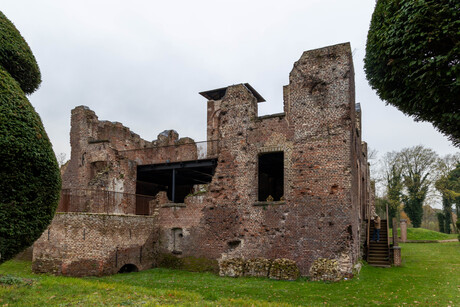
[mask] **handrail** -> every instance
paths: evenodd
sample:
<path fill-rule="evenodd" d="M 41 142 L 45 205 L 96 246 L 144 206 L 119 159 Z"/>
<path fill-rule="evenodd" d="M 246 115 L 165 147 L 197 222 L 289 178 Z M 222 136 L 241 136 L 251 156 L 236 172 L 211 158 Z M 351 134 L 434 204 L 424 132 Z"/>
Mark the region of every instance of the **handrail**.
<path fill-rule="evenodd" d="M 109 213 L 124 214 L 147 215 L 151 214 L 150 202 L 155 199 L 155 196 L 149 195 L 144 195 L 120 192 L 95 189 L 62 189 L 60 200 L 57 210 L 57 212 L 76 212 L 101 213 L 111 214 Z"/>
<path fill-rule="evenodd" d="M 393 246 L 398 246 L 398 235 L 397 226 L 397 222 L 396 218 L 392 218 L 392 230 L 393 228 L 392 236 Z M 395 230 L 396 228 L 396 232 Z"/>
<path fill-rule="evenodd" d="M 389 220 L 388 207 L 388 203 L 386 203 L 386 211 L 387 221 L 386 225 L 387 231 L 387 248 L 388 259 L 390 259 L 390 244 L 389 229 L 389 225 L 390 221 Z M 393 230 L 394 232 L 394 229 Z"/>
<path fill-rule="evenodd" d="M 155 197 L 151 195 L 140 194 L 123 192 L 119 192 L 115 191 L 98 189 L 82 188 L 64 188 L 60 190 L 63 191 L 80 191 L 99 192 L 103 192 L 116 194 L 129 195 L 147 197 Z"/>
<path fill-rule="evenodd" d="M 369 246 L 370 242 L 370 219 L 368 216 L 367 223 L 367 230 L 366 241 L 367 239 L 366 247 L 367 245 L 366 260 L 368 263 L 369 259 L 369 250 L 370 244 Z"/>

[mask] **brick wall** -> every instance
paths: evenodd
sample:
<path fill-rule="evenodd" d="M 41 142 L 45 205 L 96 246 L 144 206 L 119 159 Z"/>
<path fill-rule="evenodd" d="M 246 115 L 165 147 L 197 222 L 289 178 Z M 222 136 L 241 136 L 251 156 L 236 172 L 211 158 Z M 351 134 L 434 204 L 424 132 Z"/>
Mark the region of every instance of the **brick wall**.
<path fill-rule="evenodd" d="M 369 215 L 372 204 L 366 144 L 361 141 L 361 110 L 355 105 L 354 74 L 350 44 L 341 44 L 305 52 L 295 64 L 289 76 L 289 84 L 283 87 L 284 113 L 258 117 L 257 105 L 260 100 L 249 85 L 241 84 L 218 90 L 221 95 L 207 103 L 208 125 L 207 156 L 218 159 L 215 173 L 205 192 L 187 197 L 183 204 L 171 204 L 164 192 L 160 192 L 151 204 L 152 224 L 144 231 L 152 231 L 151 236 L 160 238 L 154 250 L 158 253 L 170 253 L 179 257 L 190 256 L 217 259 L 236 257 L 288 258 L 296 261 L 303 276 L 307 275 L 311 264 L 318 258 L 338 259 L 343 273 L 350 273 L 360 254 L 361 221 Z M 93 111 L 82 106 L 72 110 L 71 144 L 72 148 L 71 160 L 63 176 L 65 188 L 95 188 L 130 193 L 136 193 L 136 174 L 138 165 L 194 160 L 198 158 L 197 145 L 189 138 L 180 138 L 174 130 L 162 132 L 155 141 L 147 142 L 118 123 L 99 121 Z M 56 270 L 63 273 L 82 272 L 93 264 L 93 274 L 100 274 L 114 258 L 113 251 L 103 248 L 97 255 L 81 246 L 81 230 L 69 230 L 75 225 L 85 225 L 87 219 L 105 221 L 102 215 L 62 215 L 53 222 L 51 240 L 44 234 L 37 244 L 36 270 Z M 272 201 L 259 199 L 259 156 L 282 151 L 283 177 L 283 198 Z M 132 245 L 133 239 L 125 236 L 133 223 L 141 223 L 133 217 L 106 215 L 117 224 L 118 237 L 106 233 L 106 226 L 96 226 L 98 237 L 88 237 L 85 242 L 98 247 L 107 235 L 117 242 L 111 246 L 122 246 L 127 259 L 135 256 L 148 233 L 141 232 L 140 242 Z M 112 210 L 116 213 L 132 213 L 132 209 L 120 205 Z M 67 248 L 75 245 L 70 253 Z"/>
<path fill-rule="evenodd" d="M 157 140 L 150 142 L 144 140 L 120 123 L 99 120 L 95 113 L 87 107 L 79 106 L 72 110 L 70 139 L 71 143 L 71 158 L 63 173 L 63 189 L 78 189 L 82 190 L 95 189 L 130 194 L 136 194 L 137 166 L 140 165 L 193 160 L 197 160 L 197 147 L 193 139 L 186 137 L 181 139 L 174 130 L 166 130 L 159 134 Z M 121 197 L 110 213 L 123 214 L 133 214 L 136 210 L 132 203 Z M 60 205 L 57 212 L 68 211 L 86 211 L 81 208 L 64 208 Z M 86 212 L 101 212 L 90 209 Z"/>
<path fill-rule="evenodd" d="M 211 151 L 218 154 L 218 165 L 207 195 L 202 196 L 201 206 L 195 210 L 191 203 L 187 207 L 160 211 L 160 227 L 172 236 L 173 230 L 181 225 L 183 233 L 182 255 L 205 256 L 214 258 L 241 257 L 289 258 L 297 262 L 303 275 L 307 275 L 309 267 L 314 260 L 321 257 L 339 259 L 344 271 L 350 273 L 359 256 L 359 242 L 361 211 L 368 202 L 368 173 L 366 151 L 361 144 L 359 115 L 355 112 L 354 89 L 354 75 L 350 47 L 347 43 L 304 53 L 291 72 L 289 85 L 284 88 L 284 113 L 257 118 L 257 98 L 243 84 L 228 87 L 224 97 L 219 101 L 208 100 L 208 139 L 219 139 L 219 144 Z M 284 203 L 258 203 L 258 156 L 262 153 L 279 151 L 284 152 Z"/>
<path fill-rule="evenodd" d="M 151 268 L 156 262 L 154 248 L 157 242 L 155 216 L 115 215 L 83 213 L 58 213 L 48 228 L 34 244 L 33 257 L 33 271 L 38 273 L 45 272 L 73 276 L 107 275 L 117 273 L 125 264 L 133 264 L 140 270 Z"/>

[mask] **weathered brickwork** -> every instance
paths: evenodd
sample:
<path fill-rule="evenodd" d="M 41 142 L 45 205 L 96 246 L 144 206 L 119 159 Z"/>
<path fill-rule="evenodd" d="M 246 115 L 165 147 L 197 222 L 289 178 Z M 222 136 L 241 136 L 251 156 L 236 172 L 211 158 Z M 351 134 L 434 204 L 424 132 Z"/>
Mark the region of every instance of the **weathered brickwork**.
<path fill-rule="evenodd" d="M 152 238 L 159 238 L 151 251 L 151 266 L 155 264 L 155 255 L 172 254 L 178 257 L 191 256 L 221 260 L 231 258 L 289 259 L 295 261 L 302 275 L 307 275 L 314 261 L 321 258 L 337 260 L 342 276 L 351 275 L 361 252 L 360 242 L 362 221 L 369 216 L 372 202 L 366 144 L 361 142 L 361 110 L 355 103 L 353 63 L 349 44 L 341 44 L 306 52 L 294 65 L 289 77 L 289 85 L 284 87 L 284 113 L 259 117 L 257 107 L 261 97 L 246 83 L 204 93 L 209 99 L 207 104 L 208 124 L 205 157 L 216 162 L 212 177 L 199 193 L 190 193 L 182 203 L 172 203 L 165 191 L 150 193 L 155 184 L 138 180 L 138 166 L 160 165 L 197 160 L 202 154 L 191 138 L 179 138 L 175 131 L 165 131 L 153 142 L 144 141 L 121 124 L 99 121 L 93 111 L 79 106 L 72 111 L 71 145 L 72 149 L 71 160 L 63 176 L 65 189 L 93 189 L 153 196 L 146 214 L 150 214 Z M 52 270 L 58 273 L 81 274 L 91 261 L 96 261 L 101 269 L 94 269 L 91 274 L 111 273 L 117 270 L 106 269 L 107 259 L 113 259 L 113 250 L 101 250 L 98 254 L 75 247 L 73 255 L 65 250 L 71 244 L 63 237 L 68 231 L 68 219 L 61 215 L 50 225 L 55 239 L 46 241 L 46 232 L 35 246 L 34 257 L 38 271 Z M 128 230 L 136 204 L 123 196 L 113 209 Z M 60 206 L 61 211 L 85 211 L 72 209 L 72 203 Z M 55 269 L 40 269 L 47 260 Z M 280 164 L 282 175 L 272 175 L 279 171 L 275 164 Z M 72 215 L 72 223 L 78 223 L 78 215 Z M 94 240 L 92 250 L 99 246 Z"/>
<path fill-rule="evenodd" d="M 158 240 L 155 220 L 153 216 L 118 215 L 83 213 L 57 213 L 51 225 L 34 244 L 33 259 L 33 271 L 38 272 L 48 272 L 72 276 L 105 275 L 117 273 L 125 265 L 130 264 L 134 265 L 140 270 L 151 268 L 156 263 L 154 248 Z"/>

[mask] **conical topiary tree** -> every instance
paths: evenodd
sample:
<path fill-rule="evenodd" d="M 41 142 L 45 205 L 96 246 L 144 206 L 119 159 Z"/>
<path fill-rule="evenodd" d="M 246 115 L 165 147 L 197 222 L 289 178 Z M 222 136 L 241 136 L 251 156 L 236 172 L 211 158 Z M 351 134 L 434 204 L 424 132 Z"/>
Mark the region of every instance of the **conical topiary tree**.
<path fill-rule="evenodd" d="M 13 24 L 0 11 L 0 263 L 10 259 L 34 242 L 42 233 L 48 225 L 53 217 L 58 203 L 61 184 L 59 169 L 53 150 L 40 118 L 24 94 L 33 93 L 39 86 L 41 82 L 41 77 L 38 65 L 28 45 Z"/>

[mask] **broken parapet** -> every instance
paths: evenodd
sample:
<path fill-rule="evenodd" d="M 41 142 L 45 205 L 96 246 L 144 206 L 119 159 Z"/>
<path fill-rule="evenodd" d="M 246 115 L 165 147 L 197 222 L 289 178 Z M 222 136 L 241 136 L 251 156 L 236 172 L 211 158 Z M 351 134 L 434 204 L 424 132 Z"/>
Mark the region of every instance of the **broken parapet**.
<path fill-rule="evenodd" d="M 145 140 L 120 123 L 107 121 L 100 121 L 94 111 L 85 106 L 79 106 L 72 110 L 70 139 L 71 143 L 71 158 L 63 174 L 63 189 L 70 190 L 101 190 L 124 194 L 116 199 L 116 203 L 111 205 L 109 213 L 126 214 L 134 214 L 136 210 L 134 202 L 126 200 L 126 194 L 140 194 L 137 182 L 137 166 L 147 164 L 157 164 L 178 161 L 197 160 L 197 148 L 193 138 L 180 138 L 177 132 L 173 130 L 166 130 L 159 134 L 157 140 L 150 142 Z M 74 208 L 71 203 L 67 203 L 65 209 L 60 205 L 57 211 L 69 211 L 100 212 L 90 209 L 104 206 L 98 203 L 86 208 Z"/>

